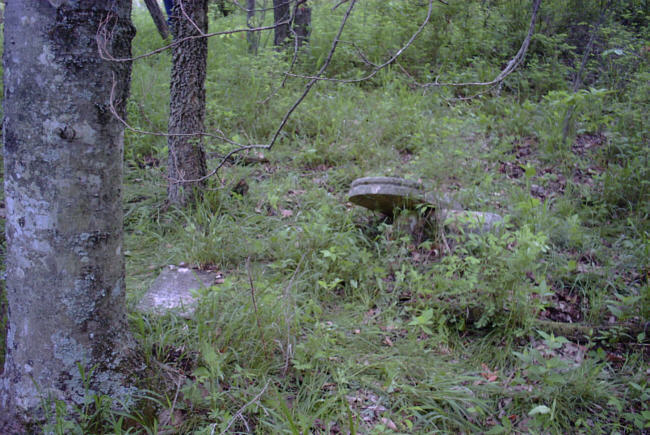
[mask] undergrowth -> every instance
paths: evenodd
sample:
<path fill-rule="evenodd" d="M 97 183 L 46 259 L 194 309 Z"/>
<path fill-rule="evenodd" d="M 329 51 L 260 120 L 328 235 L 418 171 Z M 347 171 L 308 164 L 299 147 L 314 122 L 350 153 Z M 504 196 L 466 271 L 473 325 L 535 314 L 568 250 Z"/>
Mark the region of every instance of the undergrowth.
<path fill-rule="evenodd" d="M 229 165 L 209 181 L 201 201 L 181 211 L 165 205 L 166 138 L 126 132 L 125 213 L 128 302 L 132 309 L 164 265 L 185 263 L 193 267 L 221 271 L 225 282 L 197 290 L 198 308 L 192 319 L 132 312 L 130 319 L 149 365 L 160 370 L 162 380 L 151 380 L 150 413 L 116 413 L 100 398 L 81 415 L 92 414 L 96 433 L 229 433 L 639 433 L 650 428 L 647 325 L 650 306 L 648 220 L 648 6 L 639 1 L 622 2 L 608 9 L 583 77 L 584 87 L 574 93 L 571 87 L 601 4 L 572 8 L 559 1 L 545 2 L 526 62 L 499 87 L 467 101 L 476 88 L 420 88 L 416 82 L 491 80 L 517 49 L 528 28 L 528 2 L 450 2 L 449 6 L 435 1 L 432 21 L 403 59 L 361 84 L 319 83 L 288 122 L 276 147 L 260 165 Z M 263 43 L 257 56 L 248 54 L 245 38 L 238 34 L 210 39 L 206 127 L 225 130 L 240 142 L 263 143 L 269 139 L 282 116 L 302 90 L 303 80 L 292 80 L 276 91 L 291 58 Z M 375 174 L 419 179 L 437 196 L 466 209 L 498 213 L 507 218 L 498 231 L 483 234 L 461 228 L 447 235 L 417 240 L 396 223 L 347 202 L 347 190 L 354 179 Z M 369 70 L 357 53 L 362 49 L 368 62 L 379 63 L 403 43 L 423 19 L 426 7 L 415 1 L 362 1 L 342 39 L 359 44 L 341 44 L 327 75 L 356 79 Z M 164 131 L 167 124 L 169 53 L 135 63 L 128 121 L 142 130 Z M 344 7 L 331 11 L 327 2 L 314 2 L 311 41 L 300 53 L 296 71 L 310 74 L 322 65 Z M 160 43 L 146 14 L 137 12 L 135 52 L 151 50 Z M 213 168 L 229 145 L 208 138 L 205 144 Z M 244 22 L 241 13 L 211 21 L 212 29 L 234 28 Z M 231 189 L 243 178 L 250 189 L 243 195 Z"/>

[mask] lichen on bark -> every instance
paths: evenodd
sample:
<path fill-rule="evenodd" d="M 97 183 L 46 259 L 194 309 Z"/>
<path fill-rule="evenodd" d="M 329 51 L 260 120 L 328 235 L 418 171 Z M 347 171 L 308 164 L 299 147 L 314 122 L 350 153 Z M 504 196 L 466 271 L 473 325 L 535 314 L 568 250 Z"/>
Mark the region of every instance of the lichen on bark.
<path fill-rule="evenodd" d="M 130 22 L 131 2 L 127 0 L 100 2 L 94 0 L 10 1 L 6 4 L 4 35 L 5 48 L 3 57 L 5 89 L 3 128 L 6 208 L 8 329 L 5 369 L 0 380 L 0 419 L 17 419 L 26 423 L 43 419 L 42 399 L 59 399 L 71 404 L 79 403 L 84 394 L 104 394 L 127 401 L 136 388 L 133 382 L 143 366 L 127 326 L 124 297 L 124 265 L 122 255 L 122 214 L 121 195 L 123 144 L 123 125 L 110 114 L 110 97 L 115 78 L 115 108 L 124 115 L 131 68 L 130 63 L 109 63 L 98 56 L 96 37 L 99 26 L 108 21 L 111 31 L 108 47 L 116 57 L 129 57 L 134 29 Z M 84 383 L 82 371 L 93 375 Z"/>

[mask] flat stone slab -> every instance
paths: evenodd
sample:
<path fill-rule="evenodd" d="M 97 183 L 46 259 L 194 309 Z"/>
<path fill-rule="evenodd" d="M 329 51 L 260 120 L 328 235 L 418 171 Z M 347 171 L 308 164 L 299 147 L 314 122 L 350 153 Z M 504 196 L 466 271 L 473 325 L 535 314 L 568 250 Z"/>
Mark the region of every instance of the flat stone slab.
<path fill-rule="evenodd" d="M 183 317 L 192 317 L 196 307 L 196 299 L 193 292 L 203 287 L 209 287 L 216 283 L 219 273 L 212 271 L 204 271 L 171 265 L 164 268 L 135 308 L 139 311 L 161 315 L 172 312 Z"/>
<path fill-rule="evenodd" d="M 392 216 L 395 209 L 406 208 L 413 208 L 418 204 L 425 202 L 425 194 L 423 186 L 417 182 L 395 177 L 364 177 L 356 180 L 352 182 L 348 196 L 350 202 L 387 215 Z"/>
<path fill-rule="evenodd" d="M 441 210 L 441 218 L 445 225 L 449 230 L 456 231 L 461 228 L 465 232 L 472 232 L 480 234 L 486 233 L 495 229 L 503 222 L 503 217 L 497 214 L 488 212 L 467 211 L 459 210 Z"/>

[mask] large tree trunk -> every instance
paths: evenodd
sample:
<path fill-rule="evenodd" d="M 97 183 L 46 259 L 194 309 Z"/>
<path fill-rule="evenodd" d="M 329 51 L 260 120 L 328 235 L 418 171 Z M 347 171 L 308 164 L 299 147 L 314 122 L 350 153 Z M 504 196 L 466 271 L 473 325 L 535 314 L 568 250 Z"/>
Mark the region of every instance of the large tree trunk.
<path fill-rule="evenodd" d="M 206 33 L 208 28 L 207 9 L 207 0 L 185 0 L 181 2 L 176 0 L 174 7 L 173 33 L 176 40 L 181 41 L 173 47 L 170 99 L 170 114 L 168 132 L 173 135 L 168 138 L 169 159 L 168 166 L 169 185 L 168 190 L 168 198 L 171 203 L 183 206 L 193 200 L 205 182 L 194 181 L 206 176 L 206 163 L 200 135 L 188 136 L 183 134 L 200 133 L 204 132 L 205 102 L 205 84 L 207 56 L 207 38 L 198 38 L 182 40 L 186 37 L 200 35 L 199 31 Z"/>
<path fill-rule="evenodd" d="M 274 38 L 274 46 L 280 47 L 285 45 L 289 36 L 290 22 L 289 24 L 290 14 L 290 0 L 273 0 L 274 12 L 274 23 L 275 27 Z"/>
<path fill-rule="evenodd" d="M 114 78 L 117 111 L 124 115 L 131 70 L 130 63 L 112 64 L 99 58 L 95 38 L 101 22 L 107 18 L 112 34 L 107 46 L 116 57 L 129 57 L 134 29 L 130 22 L 131 0 L 7 0 L 4 33 L 4 147 L 7 255 L 6 260 L 6 286 L 9 309 L 5 369 L 0 382 L 0 430 L 3 434 L 2 421 L 34 422 L 42 418 L 41 400 L 50 398 L 78 404 L 86 393 L 106 394 L 118 399 L 128 399 L 135 390 L 131 382 L 141 367 L 128 327 L 125 312 L 125 289 L 122 247 L 122 215 L 121 192 L 123 148 L 123 126 L 110 112 L 110 96 Z M 79 366 L 91 377 L 87 392 Z"/>

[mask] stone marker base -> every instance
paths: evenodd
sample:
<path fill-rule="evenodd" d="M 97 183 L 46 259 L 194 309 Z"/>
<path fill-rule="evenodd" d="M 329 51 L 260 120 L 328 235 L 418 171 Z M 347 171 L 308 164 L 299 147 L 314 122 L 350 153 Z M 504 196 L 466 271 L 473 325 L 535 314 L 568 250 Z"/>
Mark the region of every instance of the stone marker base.
<path fill-rule="evenodd" d="M 213 286 L 219 274 L 213 271 L 204 271 L 170 265 L 163 269 L 136 307 L 139 312 L 161 315 L 172 313 L 188 318 L 192 316 L 196 308 L 196 299 L 193 293 L 200 288 Z"/>

